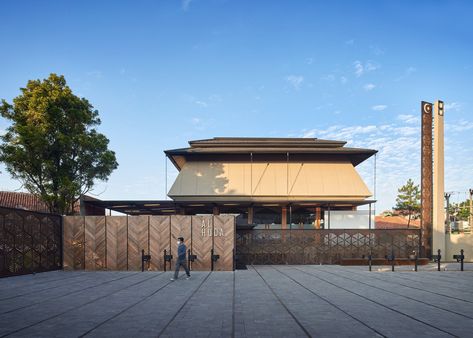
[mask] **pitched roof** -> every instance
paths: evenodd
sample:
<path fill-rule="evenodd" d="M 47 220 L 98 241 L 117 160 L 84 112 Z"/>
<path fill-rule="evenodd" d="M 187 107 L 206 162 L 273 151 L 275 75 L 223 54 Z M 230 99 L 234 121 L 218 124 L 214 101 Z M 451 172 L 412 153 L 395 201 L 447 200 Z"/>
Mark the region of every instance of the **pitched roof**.
<path fill-rule="evenodd" d="M 43 202 L 36 196 L 32 194 L 23 192 L 18 192 L 0 191 L 0 206 L 12 208 L 21 209 L 32 211 L 49 213 L 49 209 L 47 205 Z"/>
<path fill-rule="evenodd" d="M 190 147 L 168 150 L 164 152 L 174 164 L 178 170 L 181 170 L 188 158 L 198 158 L 203 156 L 237 156 L 243 154 L 282 154 L 285 156 L 288 154 L 307 155 L 311 157 L 330 155 L 343 156 L 348 157 L 354 166 L 355 166 L 378 152 L 372 149 L 355 148 L 345 147 L 346 142 L 342 141 L 328 140 L 313 138 L 276 138 L 236 137 L 216 137 L 211 139 L 189 141 Z"/>
<path fill-rule="evenodd" d="M 376 216 L 375 219 L 376 229 L 400 229 L 407 228 L 408 220 L 408 219 L 401 216 Z M 419 228 L 420 226 L 420 220 L 418 219 L 411 219 L 409 227 L 415 228 Z"/>

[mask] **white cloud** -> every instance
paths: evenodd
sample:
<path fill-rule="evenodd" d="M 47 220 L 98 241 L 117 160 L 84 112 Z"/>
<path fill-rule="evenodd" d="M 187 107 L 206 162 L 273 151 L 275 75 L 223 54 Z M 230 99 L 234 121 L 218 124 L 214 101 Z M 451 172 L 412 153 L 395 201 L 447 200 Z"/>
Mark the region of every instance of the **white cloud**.
<path fill-rule="evenodd" d="M 335 125 L 330 127 L 305 130 L 300 133 L 303 137 L 315 137 L 323 139 L 330 139 L 348 141 L 346 147 L 358 147 L 378 150 L 376 162 L 377 171 L 376 188 L 378 201 L 376 207 L 377 212 L 391 208 L 395 203 L 398 188 L 411 178 L 418 184 L 420 183 L 420 163 L 421 135 L 420 125 L 413 125 L 419 122 L 418 116 L 406 115 L 397 115 L 396 121 L 387 124 L 369 125 Z M 473 147 L 469 147 L 470 139 L 463 137 L 455 137 L 456 132 L 472 133 L 473 127 L 473 121 L 461 120 L 454 123 L 446 124 L 445 143 L 445 183 L 446 191 L 465 191 L 473 185 L 473 178 L 470 174 L 473 170 Z M 374 157 L 357 166 L 357 170 L 363 178 L 369 188 L 373 193 L 374 183 Z"/>
<path fill-rule="evenodd" d="M 332 82 L 335 81 L 335 75 L 331 74 L 327 74 L 329 75 L 326 75 L 320 78 L 323 80 Z"/>
<path fill-rule="evenodd" d="M 182 10 L 187 11 L 189 10 L 191 2 L 193 1 L 191 0 L 182 0 L 181 2 L 181 6 Z"/>
<path fill-rule="evenodd" d="M 387 107 L 387 105 L 375 105 L 374 107 L 373 105 L 371 109 L 375 111 L 384 111 Z"/>
<path fill-rule="evenodd" d="M 374 89 L 377 86 L 371 83 L 367 83 L 369 84 L 365 84 L 363 87 L 363 89 L 366 91 L 370 91 Z"/>
<path fill-rule="evenodd" d="M 374 63 L 371 61 L 369 61 L 363 64 L 361 61 L 357 60 L 353 63 L 353 65 L 355 69 L 355 74 L 357 77 L 361 77 L 363 74 L 374 71 L 380 68 L 380 66 L 379 65 Z"/>
<path fill-rule="evenodd" d="M 458 102 L 452 102 L 450 103 L 445 103 L 445 111 L 451 110 L 454 111 L 459 111 L 461 108 L 461 104 Z"/>
<path fill-rule="evenodd" d="M 415 67 L 410 66 L 410 67 L 407 68 L 401 76 L 395 79 L 395 81 L 400 81 L 404 79 L 409 77 L 412 74 L 417 71 Z"/>
<path fill-rule="evenodd" d="M 340 80 L 341 84 L 345 85 L 348 81 L 348 80 L 345 76 L 341 76 Z"/>
<path fill-rule="evenodd" d="M 193 119 L 192 117 L 191 123 L 195 125 L 201 123 L 201 119 L 196 117 L 194 117 Z"/>
<path fill-rule="evenodd" d="M 304 80 L 304 76 L 290 75 L 286 78 L 286 80 L 295 90 L 299 90 L 302 85 L 302 84 Z"/>
<path fill-rule="evenodd" d="M 205 101 L 195 100 L 197 101 L 193 102 L 201 107 L 205 108 L 209 106 L 208 105 Z"/>
<path fill-rule="evenodd" d="M 364 68 L 361 62 L 359 61 L 355 61 L 354 64 L 355 71 L 355 75 L 358 77 L 362 76 L 364 72 Z"/>
<path fill-rule="evenodd" d="M 461 132 L 471 130 L 473 129 L 473 123 L 472 121 L 460 120 L 459 121 L 452 123 L 447 123 L 445 126 L 445 130 L 451 132 Z"/>
<path fill-rule="evenodd" d="M 397 116 L 398 119 L 408 124 L 416 124 L 420 122 L 420 118 L 416 116 L 407 114 L 408 115 L 401 114 Z"/>

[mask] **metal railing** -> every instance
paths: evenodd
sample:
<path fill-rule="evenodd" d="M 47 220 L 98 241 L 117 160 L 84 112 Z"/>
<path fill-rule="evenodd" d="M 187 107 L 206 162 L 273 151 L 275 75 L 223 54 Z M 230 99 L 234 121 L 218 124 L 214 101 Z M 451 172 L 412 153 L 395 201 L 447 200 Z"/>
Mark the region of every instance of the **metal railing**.
<path fill-rule="evenodd" d="M 327 230 L 306 229 L 278 230 L 258 229 L 256 230 L 237 230 L 236 241 L 236 254 L 240 264 L 339 264 L 343 259 L 356 258 L 369 254 L 373 257 L 384 257 L 393 253 L 397 258 L 409 258 L 413 251 L 419 252 L 420 246 L 421 233 L 419 229 L 335 229 Z"/>

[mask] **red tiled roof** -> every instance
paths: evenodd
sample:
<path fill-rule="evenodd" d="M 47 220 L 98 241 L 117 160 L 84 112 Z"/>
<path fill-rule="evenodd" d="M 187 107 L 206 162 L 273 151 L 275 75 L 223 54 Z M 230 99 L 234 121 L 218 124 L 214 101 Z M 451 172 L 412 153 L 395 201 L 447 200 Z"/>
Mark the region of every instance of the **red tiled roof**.
<path fill-rule="evenodd" d="M 390 229 L 394 228 L 396 229 L 407 228 L 408 223 L 408 219 L 401 216 L 376 216 L 375 219 L 376 229 Z M 411 219 L 409 227 L 415 228 L 419 228 L 420 226 L 420 220 L 418 219 Z"/>
<path fill-rule="evenodd" d="M 41 201 L 38 197 L 32 194 L 23 192 L 16 192 L 0 191 L 0 206 L 12 208 L 28 210 L 32 211 L 49 213 L 49 209 L 45 203 Z"/>

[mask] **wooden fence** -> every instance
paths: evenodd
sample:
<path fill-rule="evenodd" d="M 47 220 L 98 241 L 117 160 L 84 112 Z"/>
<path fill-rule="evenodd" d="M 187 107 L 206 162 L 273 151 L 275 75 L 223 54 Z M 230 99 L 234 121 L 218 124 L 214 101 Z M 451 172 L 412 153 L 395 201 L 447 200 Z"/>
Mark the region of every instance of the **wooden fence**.
<path fill-rule="evenodd" d="M 192 270 L 211 270 L 211 249 L 221 257 L 214 263 L 214 271 L 228 271 L 233 269 L 233 259 L 235 243 L 235 220 L 233 216 L 183 216 L 179 215 L 165 216 L 67 216 L 63 218 L 64 232 L 64 269 L 84 270 L 141 270 L 141 250 L 152 256 L 150 262 L 146 264 L 146 269 L 157 271 L 164 271 L 164 250 L 174 256 L 172 267 L 177 253 L 177 237 L 184 237 L 186 246 L 198 257 L 192 265 Z"/>

